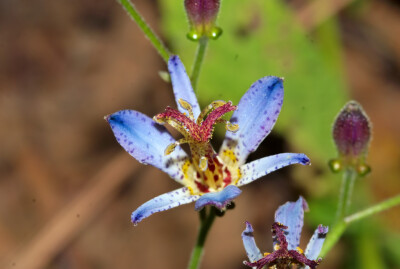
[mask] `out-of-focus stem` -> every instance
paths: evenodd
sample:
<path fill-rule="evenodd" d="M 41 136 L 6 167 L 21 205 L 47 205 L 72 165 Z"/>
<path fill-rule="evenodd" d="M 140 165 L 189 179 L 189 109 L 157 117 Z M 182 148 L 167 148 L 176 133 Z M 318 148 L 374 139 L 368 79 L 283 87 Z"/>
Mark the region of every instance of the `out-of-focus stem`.
<path fill-rule="evenodd" d="M 334 246 L 346 229 L 348 225 L 354 222 L 365 218 L 393 207 L 400 205 L 400 195 L 396 196 L 388 199 L 375 205 L 363 210 L 344 218 L 344 219 L 335 224 L 328 234 L 327 238 L 324 243 L 323 247 L 319 256 L 324 257 L 328 253 L 330 249 Z"/>
<path fill-rule="evenodd" d="M 133 3 L 129 0 L 118 0 L 130 16 L 137 24 L 141 29 L 164 60 L 167 63 L 171 54 L 159 38 L 145 21 L 136 9 Z"/>

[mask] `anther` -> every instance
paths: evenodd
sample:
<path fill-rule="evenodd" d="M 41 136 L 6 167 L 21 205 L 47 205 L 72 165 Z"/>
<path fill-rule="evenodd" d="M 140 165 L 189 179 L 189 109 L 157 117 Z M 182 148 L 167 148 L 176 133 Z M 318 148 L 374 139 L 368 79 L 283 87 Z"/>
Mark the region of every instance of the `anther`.
<path fill-rule="evenodd" d="M 168 155 L 172 153 L 175 150 L 176 146 L 180 145 L 181 144 L 187 143 L 187 140 L 183 138 L 175 142 L 168 145 L 165 150 L 164 153 L 164 155 Z"/>
<path fill-rule="evenodd" d="M 216 100 L 218 101 L 213 101 L 211 104 L 212 108 L 214 109 L 222 106 L 226 104 L 226 102 L 221 100 Z"/>
<path fill-rule="evenodd" d="M 176 141 L 175 143 L 171 143 L 171 144 L 167 146 L 164 152 L 164 155 L 168 155 L 172 153 L 175 149 L 178 144 Z"/>
<path fill-rule="evenodd" d="M 297 247 L 296 250 L 301 254 L 305 253 L 304 252 L 300 247 Z"/>
<path fill-rule="evenodd" d="M 181 98 L 178 101 L 178 102 L 182 108 L 188 111 L 190 119 L 194 119 L 194 116 L 191 104 L 190 104 L 186 101 Z"/>
<path fill-rule="evenodd" d="M 231 132 L 235 132 L 239 130 L 239 125 L 237 124 L 232 124 L 231 122 L 227 121 L 226 124 L 226 129 Z"/>

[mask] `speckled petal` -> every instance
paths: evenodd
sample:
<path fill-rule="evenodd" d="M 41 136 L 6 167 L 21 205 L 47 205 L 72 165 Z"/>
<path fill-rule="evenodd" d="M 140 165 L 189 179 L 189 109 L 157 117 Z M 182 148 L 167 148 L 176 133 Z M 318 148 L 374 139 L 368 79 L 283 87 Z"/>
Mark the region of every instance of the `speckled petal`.
<path fill-rule="evenodd" d="M 201 210 L 204 206 L 209 205 L 211 205 L 220 209 L 222 209 L 234 199 L 241 193 L 240 189 L 233 185 L 229 185 L 222 190 L 218 192 L 213 192 L 207 193 L 201 196 L 197 201 L 195 205 L 195 209 L 197 210 Z"/>
<path fill-rule="evenodd" d="M 282 153 L 276 155 L 268 156 L 254 161 L 241 166 L 241 170 L 242 176 L 236 185 L 241 186 L 249 183 L 257 179 L 274 171 L 284 167 L 292 164 L 296 164 L 309 165 L 310 161 L 308 157 L 304 154 L 292 153 Z"/>
<path fill-rule="evenodd" d="M 170 75 L 176 102 L 178 107 L 179 111 L 183 113 L 187 113 L 187 111 L 181 107 L 178 101 L 180 98 L 186 101 L 192 106 L 194 117 L 197 118 L 200 113 L 200 108 L 195 94 L 192 87 L 190 79 L 187 74 L 184 66 L 181 61 L 179 57 L 175 55 L 170 57 L 168 63 L 168 67 Z"/>
<path fill-rule="evenodd" d="M 328 232 L 328 227 L 320 225 L 319 225 L 317 229 L 315 231 L 307 246 L 305 253 L 306 257 L 311 260 L 315 260 L 317 259 L 319 255 Z"/>
<path fill-rule="evenodd" d="M 250 153 L 256 150 L 259 145 L 271 131 L 277 119 L 280 112 L 283 100 L 283 79 L 272 76 L 268 76 L 256 81 L 241 99 L 238 105 L 238 109 L 233 114 L 230 121 L 235 124 L 239 124 L 239 130 L 236 132 L 227 132 L 226 137 L 220 151 L 228 149 L 233 150 L 240 164 L 243 164 Z"/>
<path fill-rule="evenodd" d="M 163 194 L 152 199 L 142 205 L 136 210 L 132 213 L 131 218 L 132 221 L 135 225 L 145 218 L 155 213 L 171 209 L 178 206 L 192 202 L 198 199 L 201 196 L 195 195 L 191 195 L 187 187 L 183 187 L 185 188 L 178 189 L 168 193 Z"/>
<path fill-rule="evenodd" d="M 275 213 L 275 222 L 279 222 L 288 227 L 287 234 L 286 238 L 288 243 L 288 250 L 295 250 L 299 245 L 301 232 L 303 225 L 304 215 L 304 211 L 308 210 L 308 206 L 305 200 L 301 197 L 295 202 L 287 202 L 283 205 L 279 207 Z M 276 242 L 274 242 L 275 247 Z"/>
<path fill-rule="evenodd" d="M 256 244 L 253 233 L 253 229 L 251 224 L 248 222 L 246 222 L 246 227 L 242 234 L 242 238 L 244 246 L 245 249 L 250 262 L 254 262 L 262 258 L 263 256 Z"/>
<path fill-rule="evenodd" d="M 182 170 L 181 168 L 184 162 L 188 157 L 186 153 L 179 147 L 176 148 L 174 152 L 167 156 L 163 154 L 168 145 L 175 142 L 173 138 L 164 127 L 156 123 L 149 117 L 139 112 L 131 110 L 122 110 L 106 117 L 106 119 L 110 125 L 119 144 L 132 156 L 140 162 L 145 164 L 149 164 L 154 166 L 165 172 L 174 179 L 181 183 L 183 178 Z"/>

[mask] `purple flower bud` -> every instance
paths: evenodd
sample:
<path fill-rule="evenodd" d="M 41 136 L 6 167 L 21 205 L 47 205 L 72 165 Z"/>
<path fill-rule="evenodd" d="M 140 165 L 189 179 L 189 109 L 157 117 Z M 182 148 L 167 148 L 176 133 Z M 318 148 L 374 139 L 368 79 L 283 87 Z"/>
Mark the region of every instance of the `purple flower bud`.
<path fill-rule="evenodd" d="M 215 22 L 217 17 L 220 5 L 220 0 L 185 0 L 184 4 L 191 27 L 191 30 L 188 34 L 188 38 L 192 40 L 198 40 L 203 36 L 207 36 L 214 39 L 218 38 L 222 32 L 220 28 L 215 26 Z"/>
<path fill-rule="evenodd" d="M 365 174 L 369 172 L 369 167 L 364 162 L 368 149 L 369 143 L 371 139 L 371 129 L 368 117 L 363 110 L 360 104 L 355 101 L 349 101 L 340 112 L 335 121 L 333 128 L 333 137 L 339 153 L 339 159 L 331 161 L 331 168 L 335 171 L 341 170 L 342 166 L 346 166 L 350 165 L 355 167 L 360 174 Z"/>

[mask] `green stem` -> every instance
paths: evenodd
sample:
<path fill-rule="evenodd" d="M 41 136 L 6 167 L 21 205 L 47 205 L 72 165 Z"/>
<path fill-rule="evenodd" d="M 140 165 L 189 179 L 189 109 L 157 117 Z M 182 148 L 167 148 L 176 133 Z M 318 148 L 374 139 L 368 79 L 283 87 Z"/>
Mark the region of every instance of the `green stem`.
<path fill-rule="evenodd" d="M 353 223 L 351 222 L 357 221 L 364 218 L 380 212 L 388 209 L 392 207 L 396 206 L 400 204 L 400 195 L 396 196 L 388 199 L 375 205 L 363 210 L 349 216 L 344 219 L 344 221 L 348 224 Z"/>
<path fill-rule="evenodd" d="M 200 38 L 196 54 L 195 59 L 192 70 L 191 79 L 192 83 L 192 87 L 196 93 L 198 79 L 205 54 L 208 43 L 208 37 L 204 36 L 205 37 Z"/>
<path fill-rule="evenodd" d="M 336 223 L 328 234 L 327 238 L 324 243 L 323 247 L 320 254 L 323 258 L 336 243 L 349 225 L 354 222 L 365 218 L 388 209 L 392 207 L 400 205 L 400 195 L 396 196 L 388 199 L 375 205 L 363 210 L 344 218 L 344 219 L 337 223 Z"/>
<path fill-rule="evenodd" d="M 192 252 L 191 258 L 189 262 L 188 269 L 197 269 L 199 268 L 201 259 L 203 255 L 204 250 L 204 246 L 206 238 L 216 216 L 214 207 L 213 206 L 210 210 L 208 217 L 206 214 L 205 208 L 200 211 L 200 221 L 201 221 L 196 244 Z"/>
<path fill-rule="evenodd" d="M 130 0 L 118 0 L 130 16 L 138 25 L 150 41 L 161 56 L 167 63 L 169 61 L 168 60 L 171 54 L 159 38 L 145 21 L 136 9 L 133 3 L 130 2 Z"/>
<path fill-rule="evenodd" d="M 336 217 L 336 222 L 341 222 L 348 212 L 349 207 L 351 203 L 351 198 L 353 190 L 355 179 L 357 178 L 357 174 L 355 170 L 352 168 L 348 168 L 344 171 L 343 176 L 343 178 L 339 198 L 338 207 Z"/>

